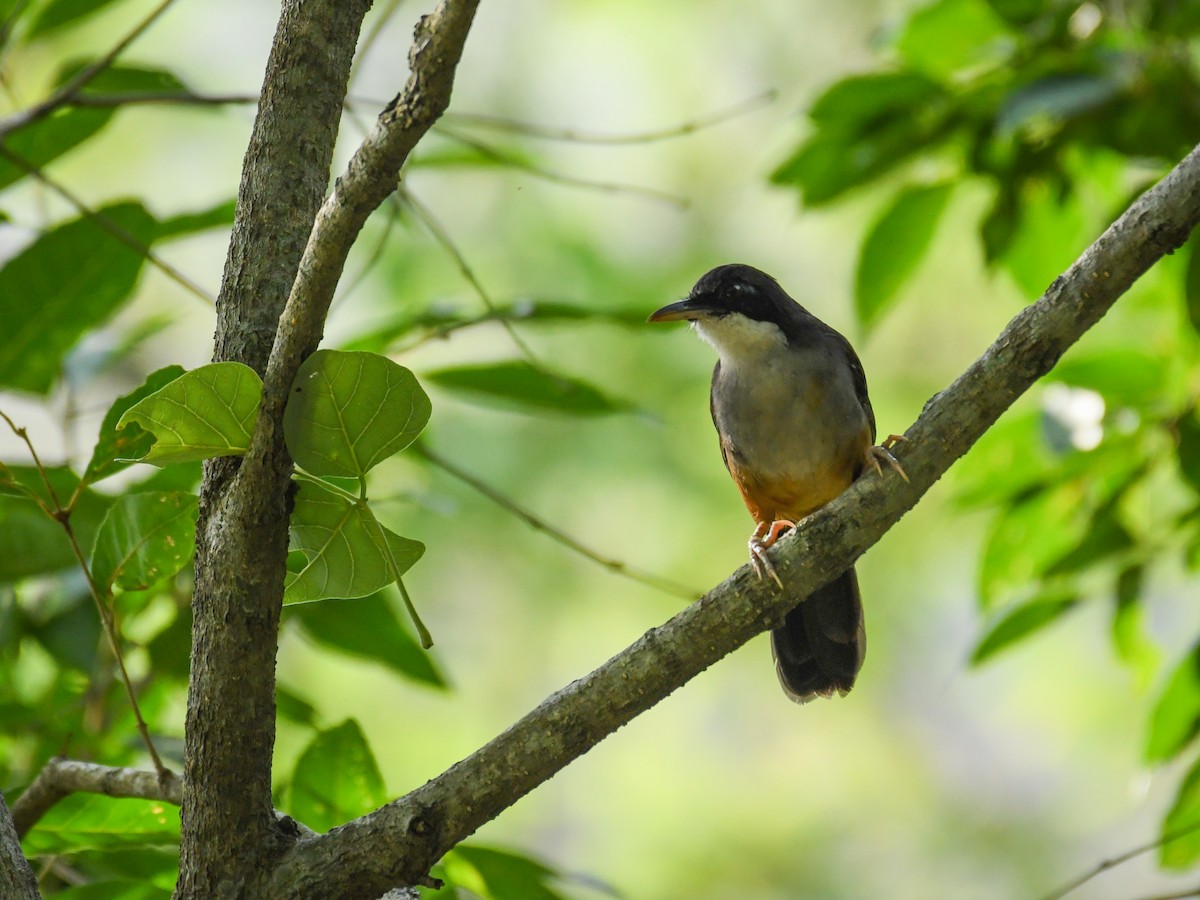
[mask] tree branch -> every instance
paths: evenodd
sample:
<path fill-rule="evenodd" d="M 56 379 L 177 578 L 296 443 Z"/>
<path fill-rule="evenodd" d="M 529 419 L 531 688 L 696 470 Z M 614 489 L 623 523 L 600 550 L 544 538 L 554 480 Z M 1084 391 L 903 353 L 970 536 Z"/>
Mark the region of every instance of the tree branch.
<path fill-rule="evenodd" d="M 73 793 L 95 793 L 116 798 L 136 798 L 162 801 L 177 806 L 182 805 L 182 782 L 169 773 L 164 777 L 146 770 L 102 765 L 59 757 L 48 760 L 35 779 L 12 806 L 12 819 L 18 838 L 23 838 L 36 823 L 58 802 Z M 309 828 L 277 811 L 274 816 L 279 820 L 288 819 L 288 827 L 309 836 L 317 835 Z"/>
<path fill-rule="evenodd" d="M 0 896 L 14 900 L 37 900 L 41 897 L 37 884 L 37 879 L 28 861 L 21 850 L 19 837 L 4 797 L 0 793 Z"/>
<path fill-rule="evenodd" d="M 1054 366 L 1060 357 L 1155 260 L 1181 246 L 1200 219 L 1200 151 L 1199 147 L 1116 221 L 1037 302 L 1015 317 L 991 347 L 955 383 L 929 401 L 901 447 L 909 483 L 890 473 L 863 477 L 835 501 L 802 522 L 772 552 L 772 562 L 790 590 L 777 593 L 771 582 L 756 580 L 747 565 L 661 627 L 656 627 L 590 674 L 565 687 L 488 744 L 410 794 L 325 835 L 296 844 L 275 873 L 268 897 L 327 898 L 374 893 L 398 883 L 417 884 L 447 851 L 610 734 L 754 636 L 778 624 L 796 602 L 845 569 L 890 528 L 1026 389 Z"/>
<path fill-rule="evenodd" d="M 271 798 L 271 768 L 275 731 L 275 662 L 288 536 L 290 461 L 280 439 L 250 467 L 229 459 L 210 460 L 205 466 L 197 531 L 191 665 L 186 728 L 180 876 L 175 896 L 200 898 L 255 895 L 253 887 L 295 835 L 277 826 Z M 214 359 L 240 361 L 262 373 L 314 218 L 327 189 L 331 162 L 355 46 L 370 0 L 285 0 L 268 61 L 258 110 L 244 162 L 236 215 L 218 301 Z"/>
<path fill-rule="evenodd" d="M 76 792 L 97 793 L 112 797 L 160 800 L 176 805 L 182 802 L 182 786 L 180 781 L 169 773 L 162 779 L 154 772 L 130 768 L 114 767 L 56 757 L 48 761 L 34 780 L 12 806 L 12 816 L 18 836 L 23 837 L 59 801 Z"/>
<path fill-rule="evenodd" d="M 410 53 L 410 75 L 404 89 L 380 115 L 373 130 L 363 141 L 319 211 L 283 315 L 265 375 L 262 409 L 247 457 L 249 463 L 281 439 L 277 426 L 299 364 L 315 349 L 323 333 L 324 322 L 349 251 L 370 214 L 397 188 L 399 172 L 412 150 L 449 105 L 455 73 L 479 0 L 440 0 L 434 11 L 419 21 Z"/>
<path fill-rule="evenodd" d="M 270 781 L 274 725 L 274 667 L 285 570 L 291 461 L 283 441 L 282 412 L 299 364 L 317 347 L 335 288 L 351 246 L 369 214 L 396 188 L 399 172 L 410 151 L 449 104 L 454 75 L 478 0 L 444 0 L 417 25 L 406 88 L 386 109 L 322 204 L 356 39 L 370 0 L 291 0 L 285 4 L 268 65 L 259 111 L 247 153 L 232 239 L 219 301 L 215 359 L 241 361 L 264 373 L 263 399 L 249 449 L 244 459 L 206 462 L 197 535 L 193 638 L 187 721 L 181 867 L 176 897 L 261 896 L 257 886 L 297 835 L 273 827 Z"/>

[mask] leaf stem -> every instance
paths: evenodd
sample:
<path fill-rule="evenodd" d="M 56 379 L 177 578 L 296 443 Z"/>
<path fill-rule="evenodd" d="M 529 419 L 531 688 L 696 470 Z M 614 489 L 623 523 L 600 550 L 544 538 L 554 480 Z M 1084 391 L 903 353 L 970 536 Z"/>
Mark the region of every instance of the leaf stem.
<path fill-rule="evenodd" d="M 110 591 L 100 592 L 70 521 L 71 513 L 76 496 L 72 496 L 72 506 L 63 507 L 25 427 L 18 427 L 8 415 L 0 411 L 0 415 L 17 437 L 25 443 L 53 506 L 39 501 L 39 506 L 62 527 L 76 559 L 83 573 L 102 624 L 107 641 L 112 652 L 136 722 L 137 729 L 147 749 L 159 778 L 165 782 L 176 776 L 164 765 L 154 745 L 146 722 L 143 717 L 123 658 L 112 608 L 105 600 L 112 600 Z"/>
<path fill-rule="evenodd" d="M 422 648 L 428 650 L 434 646 L 433 638 L 418 614 L 404 584 L 402 577 L 397 576 L 396 583 L 408 613 L 417 632 Z"/>

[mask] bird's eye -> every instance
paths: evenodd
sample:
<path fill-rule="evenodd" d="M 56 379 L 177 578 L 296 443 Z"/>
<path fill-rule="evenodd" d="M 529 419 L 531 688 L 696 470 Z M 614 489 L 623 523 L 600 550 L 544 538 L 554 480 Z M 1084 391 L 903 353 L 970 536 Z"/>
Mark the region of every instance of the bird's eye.
<path fill-rule="evenodd" d="M 737 302 L 746 291 L 746 286 L 739 282 L 736 282 L 725 287 L 723 291 L 724 299 L 731 302 Z"/>

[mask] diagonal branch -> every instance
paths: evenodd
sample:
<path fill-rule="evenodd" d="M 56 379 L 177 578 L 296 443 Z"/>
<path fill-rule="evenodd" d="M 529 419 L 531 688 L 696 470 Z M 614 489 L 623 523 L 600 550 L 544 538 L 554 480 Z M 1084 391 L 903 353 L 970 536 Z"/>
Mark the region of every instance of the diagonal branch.
<path fill-rule="evenodd" d="M 779 594 L 768 581 L 757 581 L 745 566 L 701 599 L 581 679 L 560 690 L 488 744 L 410 794 L 318 838 L 298 842 L 275 872 L 270 897 L 321 898 L 380 891 L 398 882 L 418 883 L 432 865 L 448 850 L 615 731 L 749 639 L 775 625 L 802 598 L 846 568 L 901 518 L 1027 388 L 1054 366 L 1063 353 L 1158 259 L 1182 245 L 1200 219 L 1200 148 L 1196 149 L 1113 224 L 1043 296 L 1011 321 L 992 346 L 955 383 L 929 401 L 902 446 L 909 484 L 892 474 L 865 476 L 835 501 L 804 521 L 772 551 L 772 562 L 790 589 Z"/>
<path fill-rule="evenodd" d="M 276 427 L 300 362 L 315 349 L 323 333 L 325 318 L 349 251 L 370 214 L 397 188 L 400 170 L 414 147 L 449 105 L 455 73 L 479 0 L 441 0 L 433 12 L 420 18 L 410 54 L 410 76 L 403 90 L 380 115 L 372 132 L 364 139 L 318 213 L 278 328 L 264 380 L 262 409 L 246 462 L 250 464 L 281 438 Z"/>

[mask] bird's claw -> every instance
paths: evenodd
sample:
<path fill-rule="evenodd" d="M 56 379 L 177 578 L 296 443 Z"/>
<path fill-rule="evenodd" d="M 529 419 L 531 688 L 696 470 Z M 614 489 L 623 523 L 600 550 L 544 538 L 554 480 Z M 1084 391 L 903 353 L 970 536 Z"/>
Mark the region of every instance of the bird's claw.
<path fill-rule="evenodd" d="M 766 550 L 775 543 L 782 534 L 794 527 L 794 523 L 788 520 L 777 520 L 770 523 L 760 523 L 748 543 L 751 564 L 760 580 L 766 573 L 782 591 L 783 583 L 766 554 Z"/>
<path fill-rule="evenodd" d="M 907 483 L 909 479 L 905 471 L 900 463 L 891 452 L 892 447 L 908 440 L 902 435 L 891 434 L 879 445 L 873 445 L 868 447 L 865 454 L 865 462 L 871 466 L 878 475 L 883 475 L 881 461 L 891 468 Z"/>

